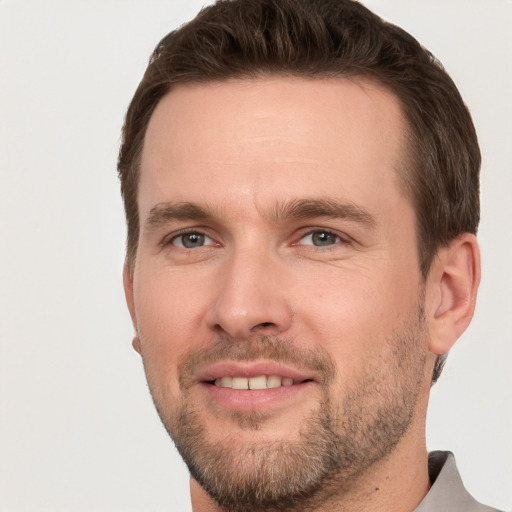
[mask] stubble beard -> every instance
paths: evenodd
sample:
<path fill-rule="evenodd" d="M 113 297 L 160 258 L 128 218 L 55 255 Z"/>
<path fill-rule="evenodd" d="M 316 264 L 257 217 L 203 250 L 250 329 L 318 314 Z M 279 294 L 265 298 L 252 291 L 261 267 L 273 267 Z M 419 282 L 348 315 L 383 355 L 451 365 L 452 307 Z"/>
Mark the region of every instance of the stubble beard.
<path fill-rule="evenodd" d="M 188 356 L 179 368 L 182 399 L 179 404 L 171 408 L 163 393 L 156 392 L 157 386 L 150 386 L 155 404 L 161 418 L 192 476 L 225 512 L 313 511 L 332 499 L 342 500 L 371 466 L 389 456 L 407 432 L 414 416 L 414 411 L 421 386 L 426 356 L 426 333 L 423 310 L 419 307 L 416 314 L 407 320 L 395 334 L 383 342 L 392 344 L 394 357 L 390 367 L 378 367 L 379 360 L 365 367 L 339 405 L 332 395 L 332 384 L 336 376 L 335 362 L 322 350 L 303 352 L 295 346 L 293 341 L 266 337 L 241 343 L 220 340 L 214 347 Z M 325 381 L 317 408 L 299 422 L 296 439 L 244 445 L 212 440 L 202 415 L 188 398 L 187 377 L 199 361 L 213 361 L 228 357 L 235 360 L 253 360 L 259 357 L 290 363 L 301 361 L 303 365 L 322 369 Z M 257 413 L 233 413 L 232 418 L 237 430 L 258 430 L 265 427 L 266 415 Z"/>

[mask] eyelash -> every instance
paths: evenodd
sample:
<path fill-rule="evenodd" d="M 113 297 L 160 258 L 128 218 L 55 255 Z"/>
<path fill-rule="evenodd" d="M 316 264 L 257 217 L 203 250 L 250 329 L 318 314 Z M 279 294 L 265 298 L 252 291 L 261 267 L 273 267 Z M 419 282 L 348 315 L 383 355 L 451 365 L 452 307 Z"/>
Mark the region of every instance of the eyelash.
<path fill-rule="evenodd" d="M 319 249 L 327 250 L 339 244 L 350 244 L 351 240 L 348 236 L 332 230 L 324 228 L 310 228 L 310 229 L 302 233 L 298 239 L 298 241 L 291 244 L 293 246 L 298 246 L 300 245 L 316 249 L 321 248 Z M 188 234 L 195 234 L 203 236 L 213 241 L 214 239 L 204 230 L 200 228 L 189 228 L 182 230 L 163 240 L 161 245 L 166 246 L 173 245 L 176 240 Z M 338 239 L 335 243 L 326 245 L 301 244 L 300 241 L 307 237 L 315 234 L 316 233 L 321 233 L 331 235 Z M 219 246 L 219 243 L 214 243 L 213 244 L 209 244 L 206 246 Z M 183 248 L 185 249 L 192 250 L 191 248 Z"/>
<path fill-rule="evenodd" d="M 195 234 L 203 236 L 213 240 L 213 238 L 208 235 L 206 231 L 199 228 L 189 228 L 187 229 L 183 229 L 176 233 L 172 234 L 172 236 L 164 238 L 162 242 L 162 246 L 166 246 L 173 245 L 176 240 L 186 235 Z M 211 244 L 214 245 L 220 245 L 218 244 Z"/>
<path fill-rule="evenodd" d="M 325 228 L 311 228 L 300 235 L 299 241 L 291 245 L 305 245 L 309 247 L 315 248 L 323 248 L 323 250 L 330 248 L 339 244 L 349 244 L 351 241 L 349 237 L 336 231 Z M 309 236 L 316 234 L 316 233 L 320 233 L 334 236 L 338 239 L 335 243 L 324 246 L 316 246 L 312 244 L 300 244 L 300 241 Z"/>

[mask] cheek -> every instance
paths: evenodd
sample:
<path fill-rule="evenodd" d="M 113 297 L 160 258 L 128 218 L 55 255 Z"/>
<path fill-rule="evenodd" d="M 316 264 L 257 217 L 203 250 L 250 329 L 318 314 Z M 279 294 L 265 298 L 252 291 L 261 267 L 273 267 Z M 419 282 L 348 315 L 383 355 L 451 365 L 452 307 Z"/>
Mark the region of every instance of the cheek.
<path fill-rule="evenodd" d="M 387 266 L 380 264 L 380 271 L 376 271 L 377 265 L 355 268 L 331 269 L 322 276 L 317 273 L 315 281 L 304 281 L 301 291 L 300 309 L 295 316 L 301 319 L 301 329 L 306 338 L 311 337 L 331 354 L 336 361 L 339 371 L 351 372 L 351 368 L 360 366 L 368 359 L 387 357 L 392 349 L 387 342 L 392 336 L 394 329 L 417 307 L 419 296 L 419 288 L 414 278 L 403 280 L 401 269 L 393 265 Z"/>
<path fill-rule="evenodd" d="M 138 333 L 141 343 L 142 354 L 146 368 L 154 373 L 165 373 L 174 370 L 181 356 L 201 334 L 200 329 L 201 312 L 204 309 L 198 287 L 191 283 L 184 282 L 178 276 L 168 273 L 150 274 L 141 272 L 134 284 L 135 307 Z"/>

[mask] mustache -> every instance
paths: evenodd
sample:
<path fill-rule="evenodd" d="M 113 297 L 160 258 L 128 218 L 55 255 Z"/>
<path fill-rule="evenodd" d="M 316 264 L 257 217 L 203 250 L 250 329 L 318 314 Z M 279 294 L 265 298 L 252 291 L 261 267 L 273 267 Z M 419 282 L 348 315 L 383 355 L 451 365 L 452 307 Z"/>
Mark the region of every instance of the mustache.
<path fill-rule="evenodd" d="M 325 386 L 329 384 L 335 379 L 336 367 L 333 359 L 322 347 L 308 348 L 299 345 L 292 338 L 282 338 L 274 336 L 263 336 L 242 340 L 236 340 L 226 337 L 220 337 L 207 346 L 196 349 L 191 349 L 182 356 L 177 369 L 180 388 L 183 392 L 193 384 L 195 374 L 200 369 L 219 362 L 227 360 L 250 362 L 262 359 L 288 365 L 310 371 L 321 376 Z"/>

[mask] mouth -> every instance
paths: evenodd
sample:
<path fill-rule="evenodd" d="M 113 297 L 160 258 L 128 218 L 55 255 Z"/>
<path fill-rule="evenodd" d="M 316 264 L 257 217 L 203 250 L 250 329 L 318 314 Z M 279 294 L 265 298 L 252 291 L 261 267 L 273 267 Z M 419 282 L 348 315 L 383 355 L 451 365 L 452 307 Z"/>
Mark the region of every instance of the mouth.
<path fill-rule="evenodd" d="M 224 376 L 208 382 L 206 382 L 215 386 L 237 390 L 261 390 L 278 388 L 284 386 L 292 386 L 312 381 L 312 379 L 294 380 L 294 378 L 277 375 L 260 375 L 255 377 L 233 376 Z"/>
<path fill-rule="evenodd" d="M 290 406 L 300 400 L 305 392 L 317 383 L 314 376 L 277 363 L 267 362 L 223 362 L 210 367 L 197 378 L 198 383 L 205 392 L 209 405 L 215 403 L 220 407 L 231 410 L 244 411 L 265 410 Z"/>

